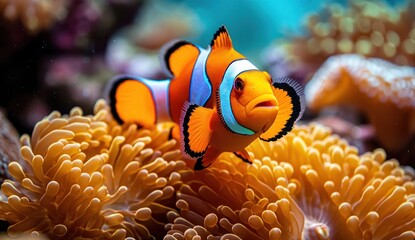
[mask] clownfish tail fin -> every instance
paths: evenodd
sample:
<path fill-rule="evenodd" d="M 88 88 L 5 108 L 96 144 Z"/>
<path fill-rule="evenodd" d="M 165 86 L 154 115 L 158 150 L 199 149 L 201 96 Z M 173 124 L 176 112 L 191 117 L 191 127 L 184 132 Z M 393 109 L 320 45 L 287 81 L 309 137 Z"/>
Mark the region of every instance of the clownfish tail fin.
<path fill-rule="evenodd" d="M 128 122 L 132 122 L 144 127 L 149 127 L 158 122 L 167 120 L 171 117 L 168 108 L 168 87 L 171 80 L 150 80 L 141 78 L 137 78 L 129 76 L 118 76 L 108 84 L 108 94 L 110 102 L 111 111 L 115 120 L 116 120 L 120 123 Z"/>

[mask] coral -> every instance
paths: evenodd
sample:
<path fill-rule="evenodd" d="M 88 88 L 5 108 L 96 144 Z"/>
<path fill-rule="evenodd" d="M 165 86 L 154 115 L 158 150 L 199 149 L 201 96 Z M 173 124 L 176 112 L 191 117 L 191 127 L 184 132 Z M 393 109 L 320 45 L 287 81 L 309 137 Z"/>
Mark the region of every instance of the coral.
<path fill-rule="evenodd" d="M 380 144 L 388 150 L 398 152 L 406 148 L 415 139 L 415 71 L 412 67 L 399 66 L 380 59 L 366 59 L 358 55 L 347 54 L 330 57 L 320 68 L 306 86 L 305 93 L 308 107 L 312 110 L 320 110 L 325 107 L 335 105 L 350 105 L 362 112 L 373 126 Z"/>
<path fill-rule="evenodd" d="M 167 212 L 173 210 L 168 204 L 174 202 L 174 192 L 181 182 L 179 171 L 186 168 L 185 163 L 179 160 L 180 154 L 175 140 L 166 141 L 170 130 L 164 124 L 153 130 L 142 129 L 138 131 L 135 125 L 118 126 L 110 116 L 109 109 L 102 100 L 95 105 L 95 114 L 91 116 L 83 116 L 81 108 L 74 108 L 68 116 L 62 116 L 57 112 L 52 113 L 37 124 L 31 136 L 25 135 L 21 137 L 21 153 L 23 160 L 10 163 L 9 170 L 14 179 L 5 181 L 2 185 L 2 201 L 0 205 L 0 218 L 9 222 L 8 235 L 15 236 L 26 234 L 37 235 L 42 232 L 52 239 L 122 239 L 129 236 L 144 239 L 164 236 L 163 228 Z"/>
<path fill-rule="evenodd" d="M 307 70 L 311 75 L 329 56 L 348 53 L 356 53 L 368 57 L 377 57 L 382 58 L 399 65 L 415 66 L 415 19 L 413 14 L 415 7 L 414 1 L 408 1 L 404 6 L 396 7 L 388 6 L 384 1 L 370 1 L 352 0 L 347 8 L 335 3 L 327 5 L 323 11 L 314 14 L 309 17 L 307 26 L 308 32 L 305 36 L 294 36 L 284 42 L 284 49 L 288 52 L 291 64 L 301 71 Z"/>
<path fill-rule="evenodd" d="M 183 239 L 403 239 L 413 239 L 415 235 L 415 187 L 413 172 L 404 170 L 396 160 L 385 161 L 386 156 L 384 151 L 380 149 L 359 156 L 356 148 L 347 144 L 344 140 L 335 135 L 326 127 L 314 124 L 296 128 L 280 141 L 268 143 L 256 141 L 247 148 L 256 160 L 249 167 L 231 154 L 223 155 L 209 168 L 202 172 L 190 173 L 183 178 L 184 182 L 177 195 L 178 199 L 176 205 L 180 210 L 179 214 L 170 211 L 168 217 L 171 223 L 165 227 L 170 230 L 164 240 Z"/>
<path fill-rule="evenodd" d="M 109 71 L 102 58 L 98 57 L 91 57 L 88 59 L 88 63 L 85 63 L 85 56 L 73 55 L 72 56 L 56 57 L 53 62 L 49 62 L 49 60 L 44 61 L 47 69 L 42 80 L 42 87 L 41 91 L 52 109 L 64 106 L 69 101 L 73 104 L 82 108 L 84 112 L 92 113 L 93 109 L 94 103 L 102 94 L 104 92 L 105 80 L 110 78 L 115 74 Z"/>
<path fill-rule="evenodd" d="M 0 12 L 2 12 L 2 17 L 3 17 L 11 21 L 13 21 L 19 18 L 21 22 L 29 31 L 33 32 L 37 32 L 48 28 L 56 21 L 65 17 L 66 13 L 66 7 L 68 3 L 66 0 L 44 0 L 40 1 L 26 0 L 0 0 Z"/>

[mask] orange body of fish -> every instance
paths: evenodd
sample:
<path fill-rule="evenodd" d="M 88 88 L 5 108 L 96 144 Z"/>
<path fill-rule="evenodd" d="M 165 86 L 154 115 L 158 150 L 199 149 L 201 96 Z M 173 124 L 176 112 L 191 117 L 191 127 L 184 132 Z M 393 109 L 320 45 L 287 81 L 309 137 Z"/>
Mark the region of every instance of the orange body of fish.
<path fill-rule="evenodd" d="M 233 48 L 231 39 L 226 29 L 223 25 L 215 34 L 209 47 L 204 49 L 186 41 L 174 41 L 165 46 L 162 56 L 164 60 L 165 68 L 172 77 L 164 80 L 154 80 L 131 76 L 118 76 L 109 85 L 109 95 L 111 107 L 114 118 L 120 122 L 134 122 L 142 126 L 150 126 L 162 121 L 172 121 L 178 124 L 172 135 L 180 140 L 182 150 L 185 156 L 196 160 L 193 169 L 200 170 L 209 166 L 222 152 L 233 152 L 244 161 L 251 163 L 250 156 L 244 148 L 257 138 L 266 141 L 275 141 L 290 131 L 295 123 L 300 119 L 304 110 L 304 98 L 302 88 L 295 82 L 286 78 L 273 80 L 268 73 L 260 70 Z"/>

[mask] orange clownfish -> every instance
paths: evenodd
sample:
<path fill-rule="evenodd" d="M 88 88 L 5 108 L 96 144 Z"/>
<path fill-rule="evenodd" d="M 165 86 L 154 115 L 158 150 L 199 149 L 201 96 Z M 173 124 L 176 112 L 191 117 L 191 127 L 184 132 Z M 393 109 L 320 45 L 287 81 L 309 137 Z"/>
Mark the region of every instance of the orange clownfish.
<path fill-rule="evenodd" d="M 134 122 L 142 126 L 150 126 L 162 121 L 173 121 L 179 125 L 172 130 L 172 135 L 180 139 L 182 152 L 188 157 L 196 160 L 194 169 L 198 170 L 208 167 L 222 152 L 232 152 L 244 161 L 249 163 L 253 162 L 245 149 L 251 142 L 258 138 L 265 141 L 275 141 L 289 132 L 296 121 L 300 119 L 304 110 L 304 99 L 303 90 L 299 84 L 287 78 L 273 80 L 267 72 L 261 71 L 242 55 L 233 48 L 231 38 L 223 25 L 215 34 L 208 49 L 204 49 L 189 42 L 181 40 L 172 42 L 166 45 L 162 56 L 164 60 L 165 68 L 172 77 L 164 80 L 152 80 L 138 77 L 126 76 L 116 77 L 109 86 L 109 92 L 110 104 L 114 118 L 119 122 Z"/>

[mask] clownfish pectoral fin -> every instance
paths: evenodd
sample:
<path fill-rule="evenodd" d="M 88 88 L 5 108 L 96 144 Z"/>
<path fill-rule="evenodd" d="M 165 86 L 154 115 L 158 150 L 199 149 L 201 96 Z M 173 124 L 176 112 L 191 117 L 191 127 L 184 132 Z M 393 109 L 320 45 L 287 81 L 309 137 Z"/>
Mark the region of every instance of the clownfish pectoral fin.
<path fill-rule="evenodd" d="M 119 123 L 129 122 L 133 122 L 143 126 L 150 126 L 156 123 L 157 118 L 156 107 L 151 89 L 139 79 L 126 76 L 121 76 L 114 79 L 112 83 L 108 85 L 110 87 L 109 91 L 110 105 L 113 116 Z"/>
<path fill-rule="evenodd" d="M 279 111 L 276 118 L 270 128 L 265 132 L 260 135 L 260 139 L 266 141 L 274 141 L 280 138 L 290 132 L 296 122 L 301 118 L 305 108 L 303 88 L 296 82 L 288 78 L 281 78 L 273 82 L 272 87 L 273 92 L 278 102 L 279 107 Z"/>
<path fill-rule="evenodd" d="M 186 101 L 183 107 L 181 115 L 180 124 L 181 143 L 182 151 L 188 156 L 195 159 L 203 157 L 209 145 L 212 133 L 211 131 L 210 124 L 214 111 L 213 109 L 206 108 L 199 106 L 195 104 L 191 104 Z"/>
<path fill-rule="evenodd" d="M 169 140 L 174 139 L 178 141 L 180 140 L 180 129 L 179 125 L 176 124 L 172 127 L 171 128 L 169 132 L 168 138 Z"/>
<path fill-rule="evenodd" d="M 236 152 L 234 152 L 235 155 L 243 161 L 247 163 L 252 164 L 252 160 L 248 152 L 244 149 L 243 150 Z"/>
<path fill-rule="evenodd" d="M 165 66 L 163 66 L 166 71 L 173 76 L 178 76 L 186 67 L 193 66 L 192 61 L 196 61 L 200 51 L 197 46 L 189 42 L 182 40 L 173 40 L 162 47 L 161 53 L 160 57 L 164 59 L 160 62 Z"/>
<path fill-rule="evenodd" d="M 202 170 L 208 167 L 218 158 L 221 153 L 221 152 L 211 147 L 207 149 L 206 153 L 203 157 L 197 158 L 196 162 L 194 166 L 194 170 Z"/>
<path fill-rule="evenodd" d="M 217 31 L 216 33 L 215 33 L 210 45 L 213 48 L 211 49 L 222 48 L 231 49 L 232 47 L 232 41 L 227 30 L 225 26 L 222 25 Z"/>

